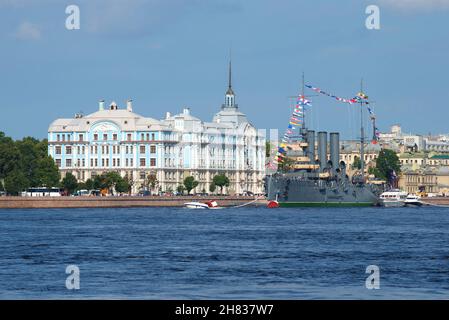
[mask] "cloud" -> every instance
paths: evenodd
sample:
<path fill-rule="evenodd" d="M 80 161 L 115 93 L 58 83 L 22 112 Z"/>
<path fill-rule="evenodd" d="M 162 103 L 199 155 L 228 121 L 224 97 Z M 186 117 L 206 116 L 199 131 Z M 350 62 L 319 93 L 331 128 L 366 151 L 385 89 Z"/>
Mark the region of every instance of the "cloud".
<path fill-rule="evenodd" d="M 24 22 L 20 24 L 15 33 L 15 37 L 21 40 L 31 40 L 35 41 L 40 39 L 41 37 L 41 33 L 40 28 L 36 25 L 29 22 Z"/>
<path fill-rule="evenodd" d="M 398 9 L 405 11 L 413 11 L 424 10 L 428 11 L 440 9 L 449 9 L 449 0 L 381 0 L 380 3 Z"/>

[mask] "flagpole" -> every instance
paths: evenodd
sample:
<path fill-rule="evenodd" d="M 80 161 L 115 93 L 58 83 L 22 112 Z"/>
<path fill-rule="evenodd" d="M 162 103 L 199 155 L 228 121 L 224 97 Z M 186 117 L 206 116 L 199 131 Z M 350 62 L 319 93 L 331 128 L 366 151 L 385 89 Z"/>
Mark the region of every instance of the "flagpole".
<path fill-rule="evenodd" d="M 361 145 L 360 147 L 361 167 L 361 172 L 363 184 L 365 182 L 364 167 L 365 169 L 364 154 L 364 135 L 363 116 L 363 102 L 361 98 L 360 101 L 360 115 L 361 133 L 361 137 L 360 141 Z M 363 95 L 363 77 L 361 80 L 361 92 Z"/>

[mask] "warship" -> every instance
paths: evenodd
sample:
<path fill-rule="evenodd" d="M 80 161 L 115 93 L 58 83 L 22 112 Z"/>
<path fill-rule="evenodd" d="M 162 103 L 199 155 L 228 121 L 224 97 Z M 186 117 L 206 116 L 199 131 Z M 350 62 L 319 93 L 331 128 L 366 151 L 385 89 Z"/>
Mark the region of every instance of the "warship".
<path fill-rule="evenodd" d="M 286 172 L 277 172 L 265 178 L 266 197 L 270 201 L 276 201 L 280 207 L 335 206 L 370 206 L 377 205 L 379 200 L 380 188 L 376 185 L 366 183 L 364 172 L 364 144 L 363 111 L 361 111 L 361 139 L 360 144 L 361 170 L 350 178 L 346 171 L 346 165 L 344 161 L 340 161 L 340 137 L 338 132 L 328 133 L 324 131 L 317 132 L 307 129 L 304 121 L 299 133 L 299 138 L 297 142 L 288 146 L 287 157 L 293 161 L 291 169 Z M 315 143 L 317 139 L 316 150 Z"/>

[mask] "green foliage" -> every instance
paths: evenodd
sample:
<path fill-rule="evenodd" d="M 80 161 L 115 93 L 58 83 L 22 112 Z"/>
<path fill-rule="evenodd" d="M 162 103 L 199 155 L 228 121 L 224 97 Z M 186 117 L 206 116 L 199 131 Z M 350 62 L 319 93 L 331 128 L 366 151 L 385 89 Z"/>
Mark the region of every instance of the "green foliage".
<path fill-rule="evenodd" d="M 40 141 L 31 137 L 26 137 L 21 140 L 13 141 L 10 137 L 6 137 L 4 133 L 0 131 L 0 179 L 5 178 L 10 175 L 14 175 L 8 180 L 11 181 L 23 176 L 17 174 L 17 170 L 21 172 L 27 181 L 26 185 L 29 187 L 37 187 L 41 186 L 54 187 L 58 187 L 60 178 L 59 171 L 52 158 L 47 155 L 47 139 Z"/>
<path fill-rule="evenodd" d="M 266 152 L 266 158 L 269 158 L 271 155 L 271 150 L 272 146 L 270 142 L 268 141 L 267 140 L 265 144 Z"/>
<path fill-rule="evenodd" d="M 209 191 L 212 193 L 214 193 L 216 189 L 216 185 L 212 182 L 209 187 Z"/>
<path fill-rule="evenodd" d="M 357 169 L 360 170 L 362 166 L 362 163 L 360 158 L 356 156 L 354 158 L 354 163 L 353 161 L 352 167 L 353 169 Z"/>
<path fill-rule="evenodd" d="M 387 180 L 387 181 L 391 181 L 393 177 L 393 172 L 399 175 L 401 169 L 401 165 L 399 159 L 397 155 L 393 150 L 386 149 L 381 150 L 377 159 L 376 160 L 376 167 L 374 171 L 373 171 L 376 177 Z"/>
<path fill-rule="evenodd" d="M 223 174 L 219 174 L 221 175 L 215 175 L 213 178 L 213 184 L 219 187 L 220 187 L 221 193 L 223 193 L 223 187 L 228 187 L 230 183 L 230 179 Z"/>
<path fill-rule="evenodd" d="M 91 179 L 87 179 L 84 183 L 85 189 L 90 190 L 94 189 L 94 181 Z"/>
<path fill-rule="evenodd" d="M 183 184 L 184 185 L 186 190 L 187 190 L 187 194 L 190 194 L 190 191 L 197 187 L 199 182 L 195 180 L 196 179 L 192 176 L 189 176 L 184 179 Z"/>
<path fill-rule="evenodd" d="M 287 172 L 293 169 L 293 166 L 295 162 L 295 160 L 289 157 L 284 157 L 282 161 L 279 161 L 278 166 L 278 171 L 283 172 Z"/>
<path fill-rule="evenodd" d="M 58 187 L 60 179 L 60 174 L 59 170 L 54 161 L 50 156 L 44 154 L 44 157 L 37 159 L 36 164 L 35 171 L 33 175 L 34 177 L 34 181 L 33 185 L 41 186 L 54 187 Z"/>
<path fill-rule="evenodd" d="M 29 187 L 29 182 L 25 175 L 22 171 L 16 169 L 11 172 L 9 172 L 4 181 L 4 186 L 7 193 L 13 195 L 19 195 L 19 193 Z"/>
<path fill-rule="evenodd" d="M 121 178 L 116 182 L 115 187 L 116 192 L 121 193 L 126 193 L 130 191 L 130 186 L 127 180 L 128 179 Z"/>
<path fill-rule="evenodd" d="M 185 190 L 185 186 L 181 184 L 179 186 L 178 184 L 177 191 L 178 193 L 183 194 Z"/>
<path fill-rule="evenodd" d="M 65 189 L 68 194 L 72 194 L 78 188 L 78 184 L 77 180 L 75 176 L 69 172 L 69 173 L 66 174 L 61 183 L 63 188 Z"/>
<path fill-rule="evenodd" d="M 148 185 L 151 189 L 151 190 L 155 189 L 158 184 L 158 182 L 157 178 L 155 174 L 149 174 L 147 178 L 148 180 Z"/>

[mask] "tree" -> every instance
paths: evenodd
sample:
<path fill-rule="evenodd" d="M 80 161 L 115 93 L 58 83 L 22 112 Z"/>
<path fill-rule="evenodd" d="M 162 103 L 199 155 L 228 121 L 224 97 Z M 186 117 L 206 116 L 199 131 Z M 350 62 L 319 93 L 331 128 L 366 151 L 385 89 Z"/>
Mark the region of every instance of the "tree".
<path fill-rule="evenodd" d="M 209 187 L 209 191 L 212 193 L 214 193 L 216 189 L 216 185 L 212 182 Z"/>
<path fill-rule="evenodd" d="M 130 185 L 129 184 L 127 180 L 128 179 L 121 178 L 116 182 L 115 187 L 116 192 L 120 193 L 124 193 L 129 192 Z"/>
<path fill-rule="evenodd" d="M 22 191 L 28 187 L 29 187 L 29 182 L 25 175 L 22 171 L 16 169 L 8 174 L 5 179 L 4 182 L 4 186 L 7 193 L 13 195 L 17 195 Z"/>
<path fill-rule="evenodd" d="M 271 149 L 272 145 L 271 145 L 270 141 L 266 141 L 265 146 L 266 155 L 265 153 L 266 158 L 269 158 L 271 155 Z"/>
<path fill-rule="evenodd" d="M 84 184 L 86 189 L 89 190 L 95 189 L 94 188 L 94 183 L 92 179 L 87 179 Z"/>
<path fill-rule="evenodd" d="M 292 169 L 295 162 L 295 160 L 289 157 L 285 156 L 278 164 L 278 170 L 281 172 L 286 172 L 291 170 Z"/>
<path fill-rule="evenodd" d="M 190 194 L 190 191 L 197 187 L 199 182 L 195 180 L 196 179 L 192 176 L 189 176 L 184 179 L 183 184 L 184 185 L 186 190 L 187 190 L 187 194 Z"/>
<path fill-rule="evenodd" d="M 153 174 L 149 174 L 147 178 L 148 180 L 148 185 L 151 189 L 153 191 L 156 187 L 158 184 L 158 182 L 156 174 L 152 173 Z"/>
<path fill-rule="evenodd" d="M 178 193 L 183 194 L 185 190 L 185 186 L 181 184 L 182 185 L 178 185 L 177 190 Z"/>
<path fill-rule="evenodd" d="M 5 190 L 3 185 L 3 181 L 0 179 L 0 191 L 4 191 Z"/>
<path fill-rule="evenodd" d="M 230 183 L 229 178 L 224 175 L 225 174 L 221 174 L 219 175 L 215 175 L 213 178 L 213 184 L 219 187 L 220 187 L 220 193 L 223 194 L 223 187 L 228 187 Z"/>
<path fill-rule="evenodd" d="M 100 190 L 108 188 L 107 182 L 104 175 L 102 174 L 103 175 L 98 175 L 94 177 L 93 184 L 93 188 L 96 189 L 100 189 Z"/>
<path fill-rule="evenodd" d="M 68 172 L 62 180 L 61 184 L 68 194 L 72 194 L 78 187 L 78 183 L 76 178 L 72 173 Z"/>
<path fill-rule="evenodd" d="M 0 179 L 5 177 L 11 172 L 15 170 L 20 170 L 21 158 L 21 154 L 19 150 L 11 138 L 7 137 L 6 138 L 2 132 L 3 136 L 0 139 Z"/>
<path fill-rule="evenodd" d="M 399 175 L 401 168 L 401 164 L 397 155 L 393 150 L 387 149 L 382 149 L 379 154 L 376 160 L 376 167 L 373 172 L 377 178 L 385 179 L 390 182 L 394 179 L 396 175 Z"/>
<path fill-rule="evenodd" d="M 360 158 L 356 156 L 354 158 L 354 163 L 353 161 L 352 167 L 353 169 L 357 169 L 360 170 L 362 166 L 362 163 Z"/>
<path fill-rule="evenodd" d="M 34 186 L 38 186 L 55 187 L 59 186 L 60 176 L 60 172 L 53 159 L 50 156 L 46 155 L 42 158 L 36 160 L 36 168 L 33 170 L 35 171 L 33 175 L 34 179 L 32 183 Z"/>
<path fill-rule="evenodd" d="M 105 180 L 106 188 L 108 188 L 109 193 L 113 194 L 113 190 L 114 190 L 118 182 L 121 182 L 122 178 L 119 173 L 115 172 L 107 172 L 104 179 Z"/>

